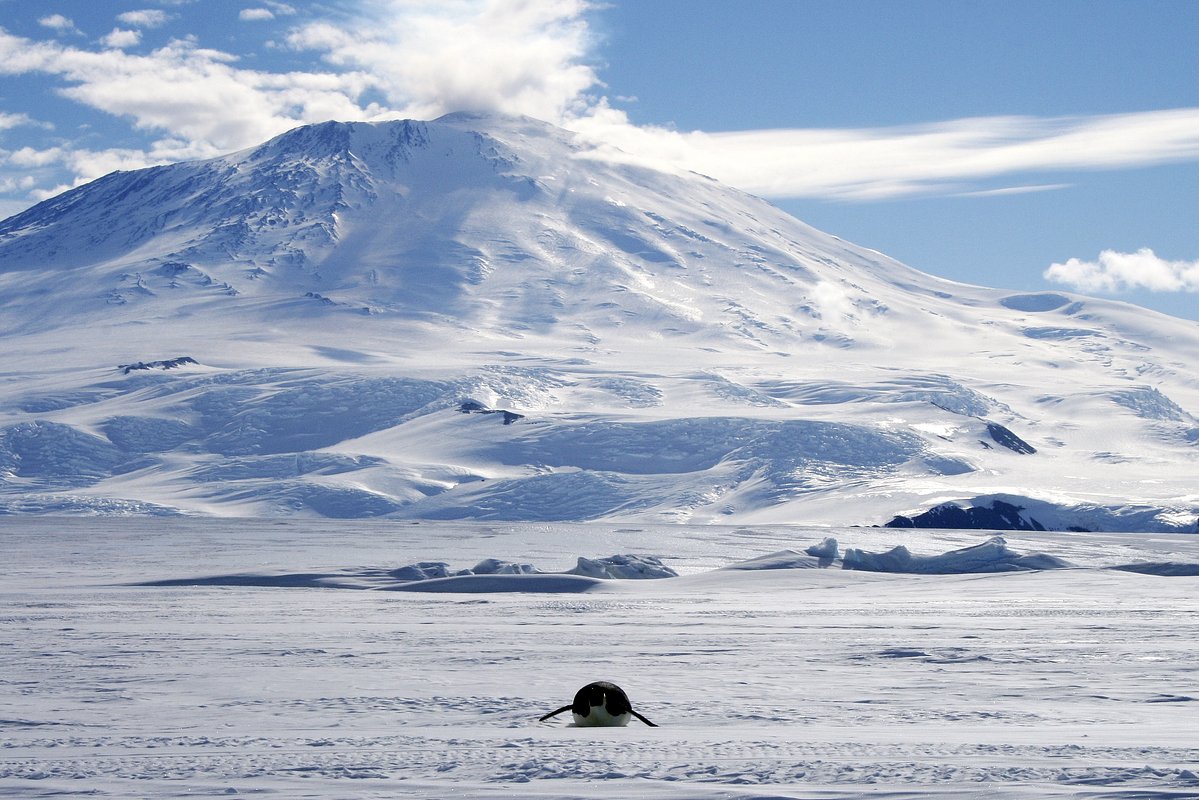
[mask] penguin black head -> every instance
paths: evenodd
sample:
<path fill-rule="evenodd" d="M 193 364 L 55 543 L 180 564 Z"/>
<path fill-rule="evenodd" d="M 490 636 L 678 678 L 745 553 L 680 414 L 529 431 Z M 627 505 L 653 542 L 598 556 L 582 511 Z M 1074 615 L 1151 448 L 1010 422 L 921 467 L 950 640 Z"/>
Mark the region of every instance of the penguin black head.
<path fill-rule="evenodd" d="M 541 717 L 538 721 L 544 721 L 565 711 L 571 710 L 576 727 L 614 727 L 627 725 L 632 716 L 649 726 L 656 727 L 652 722 L 633 710 L 626 694 L 618 685 L 605 681 L 598 681 L 586 685 L 577 692 L 571 705 L 567 705 Z"/>

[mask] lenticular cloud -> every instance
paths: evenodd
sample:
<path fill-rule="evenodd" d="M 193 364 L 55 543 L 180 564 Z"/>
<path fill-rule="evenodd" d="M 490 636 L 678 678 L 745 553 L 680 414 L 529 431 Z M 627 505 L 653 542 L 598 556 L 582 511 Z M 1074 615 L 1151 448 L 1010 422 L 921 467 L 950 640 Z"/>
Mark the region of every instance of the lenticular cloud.
<path fill-rule="evenodd" d="M 1133 253 L 1123 253 L 1111 250 L 1102 251 L 1096 262 L 1072 258 L 1064 263 L 1053 263 L 1042 275 L 1048 280 L 1070 286 L 1080 291 L 1112 293 L 1140 289 L 1164 292 L 1199 292 L 1199 261 L 1172 261 L 1161 258 L 1148 248 L 1142 248 Z"/>

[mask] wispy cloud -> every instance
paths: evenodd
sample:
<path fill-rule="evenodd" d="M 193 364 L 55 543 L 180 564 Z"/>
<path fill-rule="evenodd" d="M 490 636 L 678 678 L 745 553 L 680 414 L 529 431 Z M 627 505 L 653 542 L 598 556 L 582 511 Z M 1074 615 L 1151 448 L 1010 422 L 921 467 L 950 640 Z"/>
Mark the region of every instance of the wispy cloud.
<path fill-rule="evenodd" d="M 242 9 L 239 13 L 239 19 L 242 21 L 265 21 L 275 19 L 275 14 L 269 8 L 250 8 Z"/>
<path fill-rule="evenodd" d="M 773 197 L 814 197 L 869 200 L 925 193 L 962 193 L 972 181 L 1031 172 L 1113 169 L 1199 159 L 1199 107 L 1119 115 L 1058 118 L 1004 117 L 970 118 L 916 126 L 873 129 L 805 129 L 746 131 L 721 133 L 683 132 L 630 125 L 622 112 L 597 110 L 573 123 L 594 145 L 597 156 L 704 173 L 752 192 Z"/>
<path fill-rule="evenodd" d="M 1043 274 L 1047 280 L 1072 287 L 1080 291 L 1116 294 L 1133 290 L 1145 289 L 1156 292 L 1199 292 L 1199 260 L 1185 261 L 1163 259 L 1146 247 L 1132 253 L 1125 253 L 1109 250 L 1102 251 L 1095 262 L 1072 258 L 1063 263 L 1052 264 Z"/>
<path fill-rule="evenodd" d="M 1055 183 L 1051 184 L 1039 184 L 1007 186 L 998 188 L 959 192 L 954 195 L 960 197 L 993 197 L 1045 192 L 1068 188 L 1073 184 L 1066 183 Z"/>

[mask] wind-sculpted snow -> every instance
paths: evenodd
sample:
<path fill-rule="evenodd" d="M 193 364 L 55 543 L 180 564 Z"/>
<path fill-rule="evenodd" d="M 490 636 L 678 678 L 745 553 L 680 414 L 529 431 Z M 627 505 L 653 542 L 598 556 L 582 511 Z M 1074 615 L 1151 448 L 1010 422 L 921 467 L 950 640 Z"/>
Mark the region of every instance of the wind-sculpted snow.
<path fill-rule="evenodd" d="M 0 477 L 5 474 L 29 480 L 36 488 L 69 488 L 89 485 L 121 469 L 129 470 L 135 467 L 126 453 L 105 439 L 86 433 L 68 425 L 44 421 L 35 421 L 15 425 L 0 430 Z"/>
<path fill-rule="evenodd" d="M 677 577 L 678 573 L 663 563 L 661 559 L 653 556 L 630 554 L 619 554 L 608 557 L 600 558 L 579 557 L 576 565 L 569 573 L 588 577 L 604 579 L 657 579 Z"/>
<path fill-rule="evenodd" d="M 401 510 L 406 504 L 376 492 L 356 486 L 330 485 L 298 481 L 282 482 L 272 480 L 248 485 L 230 483 L 225 485 L 220 495 L 225 502 L 234 503 L 249 502 L 260 508 L 263 504 L 275 514 L 303 511 L 310 511 L 324 517 L 335 519 L 357 519 L 387 515 Z"/>
<path fill-rule="evenodd" d="M 189 476 L 195 480 L 206 483 L 263 479 L 293 478 L 311 474 L 334 475 L 357 471 L 386 463 L 383 459 L 366 456 L 352 456 L 315 452 L 297 452 L 284 454 L 256 457 L 225 458 L 217 462 L 203 463 L 190 471 Z"/>
<path fill-rule="evenodd" d="M 729 565 L 723 569 L 747 571 L 755 570 L 808 569 L 838 567 L 842 569 L 882 573 L 934 575 L 977 574 L 1064 569 L 1072 566 L 1068 561 L 1052 555 L 1040 553 L 1024 554 L 1010 549 L 1005 538 L 997 536 L 981 543 L 935 555 L 915 555 L 903 544 L 881 552 L 873 552 L 858 548 L 847 548 L 842 556 L 836 539 L 826 538 L 818 545 L 809 546 L 803 553 L 785 550 Z M 1109 568 L 1157 574 L 1153 572 L 1153 565 L 1115 565 Z M 1175 565 L 1173 573 L 1164 570 L 1159 574 L 1185 574 L 1185 567 Z"/>
<path fill-rule="evenodd" d="M 339 381 L 310 380 L 284 385 L 277 391 L 252 398 L 233 396 L 228 403 L 203 404 L 200 409 L 211 422 L 227 411 L 230 417 L 207 437 L 207 446 L 214 452 L 227 456 L 298 452 L 321 448 L 398 424 L 406 417 L 442 396 L 447 388 L 442 384 L 396 379 L 359 380 L 344 379 Z"/>
<path fill-rule="evenodd" d="M 923 445 L 916 436 L 844 424 L 800 420 L 776 422 L 730 417 L 709 417 L 631 423 L 599 421 L 579 424 L 548 426 L 531 431 L 523 441 L 513 443 L 503 456 L 521 462 L 641 475 L 697 472 L 711 469 L 726 460 L 762 462 L 781 475 L 810 466 L 825 464 L 856 470 L 898 466 L 919 453 Z"/>
<path fill-rule="evenodd" d="M 1059 569 L 1069 567 L 1068 563 L 1058 558 L 1043 554 L 1022 555 L 1009 549 L 1004 538 L 994 537 L 984 543 L 934 556 L 913 555 L 903 544 L 883 553 L 872 553 L 857 549 L 846 549 L 842 564 L 844 569 L 892 573 L 943 574 L 982 573 Z"/>
<path fill-rule="evenodd" d="M 1112 402 L 1132 412 L 1143 419 L 1160 421 L 1193 423 L 1195 418 L 1155 387 L 1142 386 L 1130 389 L 1123 389 L 1110 392 L 1108 396 Z"/>
<path fill-rule="evenodd" d="M 997 411 L 1011 411 L 1001 403 L 944 375 L 917 375 L 893 379 L 874 385 L 829 381 L 802 382 L 778 381 L 767 384 L 763 387 L 771 396 L 807 405 L 834 405 L 859 402 L 907 403 L 924 402 L 963 416 L 984 416 Z"/>
<path fill-rule="evenodd" d="M 395 378 L 369 378 L 351 375 L 334 378 L 309 372 L 264 369 L 173 380 L 150 377 L 129 382 L 127 390 L 170 401 L 164 408 L 178 415 L 175 419 L 116 417 L 105 422 L 105 432 L 130 449 L 154 447 L 158 450 L 169 450 L 196 436 L 208 450 L 228 457 L 308 452 L 398 424 L 418 411 L 453 392 L 451 386 L 442 382 Z M 195 422 L 184 422 L 179 417 L 193 417 Z"/>
<path fill-rule="evenodd" d="M 653 507 L 666 514 L 707 505 L 734 485 L 765 481 L 767 486 L 756 490 L 779 502 L 792 492 L 833 483 L 893 473 L 911 463 L 941 475 L 969 471 L 970 466 L 929 453 L 921 439 L 911 434 L 851 425 L 798 420 L 779 422 L 727 417 L 630 422 L 546 423 L 517 426 L 517 433 L 491 444 L 490 457 L 510 465 L 531 464 L 555 472 L 473 484 L 405 510 L 405 516 L 445 519 L 468 518 L 516 520 L 596 519 L 611 515 L 634 515 Z"/>
<path fill-rule="evenodd" d="M 404 511 L 404 515 L 416 518 L 447 520 L 453 519 L 559 521 L 599 519 L 611 515 L 635 515 L 667 500 L 671 485 L 666 481 L 633 477 L 602 471 L 572 471 L 536 475 L 528 477 L 467 484 L 454 493 L 435 497 Z"/>
<path fill-rule="evenodd" d="M 139 500 L 110 497 L 98 497 L 72 494 L 64 492 L 46 493 L 35 491 L 23 491 L 18 494 L 0 498 L 0 515 L 45 515 L 59 517 L 81 516 L 86 517 L 179 517 L 183 514 L 176 508 Z"/>
<path fill-rule="evenodd" d="M 106 420 L 101 430 L 111 443 L 121 450 L 132 453 L 149 453 L 169 451 L 201 437 L 201 431 L 194 426 L 180 419 L 152 417 L 118 416 Z"/>

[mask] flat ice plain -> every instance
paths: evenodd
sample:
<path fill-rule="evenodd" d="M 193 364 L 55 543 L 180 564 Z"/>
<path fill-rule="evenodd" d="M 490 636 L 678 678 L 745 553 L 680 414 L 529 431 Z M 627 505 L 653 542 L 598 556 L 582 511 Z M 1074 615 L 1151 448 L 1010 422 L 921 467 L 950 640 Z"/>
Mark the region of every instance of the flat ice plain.
<path fill-rule="evenodd" d="M 829 569 L 724 570 L 720 567 L 787 548 L 800 550 L 835 535 L 843 546 L 881 552 L 899 544 L 930 556 L 986 541 L 988 533 L 914 530 L 375 522 L 11 518 L 0 521 L 5 570 L 0 601 L 0 797 L 546 798 L 1125 798 L 1199 798 L 1199 577 L 1168 577 L 1107 569 L 1136 562 L 1199 563 L 1199 536 L 1161 534 L 1005 533 L 1012 550 L 1049 553 L 1077 565 L 1073 569 L 979 575 L 896 575 Z M 324 588 L 320 576 L 368 575 L 431 559 L 466 568 L 489 556 L 564 571 L 579 557 L 618 554 L 656 555 L 681 574 L 678 578 L 603 582 L 583 592 L 547 591 L 418 592 Z M 536 717 L 569 702 L 576 688 L 597 678 L 615 681 L 659 728 L 581 729 Z M 237 574 L 256 586 L 208 578 Z"/>

